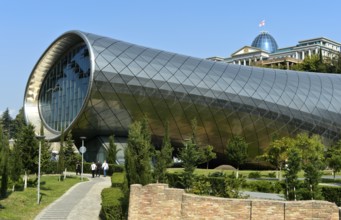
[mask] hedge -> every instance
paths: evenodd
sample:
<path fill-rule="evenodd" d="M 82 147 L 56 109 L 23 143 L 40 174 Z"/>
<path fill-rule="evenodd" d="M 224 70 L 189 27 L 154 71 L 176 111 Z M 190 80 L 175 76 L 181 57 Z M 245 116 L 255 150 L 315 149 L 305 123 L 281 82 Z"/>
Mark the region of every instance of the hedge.
<path fill-rule="evenodd" d="M 101 219 L 114 220 L 122 219 L 126 219 L 124 208 L 121 204 L 121 203 L 124 199 L 124 195 L 120 188 L 107 188 L 102 191 L 101 195 L 102 199 L 102 208 L 100 214 Z"/>
<path fill-rule="evenodd" d="M 341 205 L 341 188 L 339 187 L 321 186 L 322 194 L 325 200 L 330 202 L 334 202 L 336 205 L 340 207 Z"/>
<path fill-rule="evenodd" d="M 109 164 L 109 172 L 110 170 L 112 175 L 111 177 L 112 187 L 104 189 L 101 194 L 102 198 L 102 206 L 100 214 L 101 219 L 106 220 L 116 220 L 127 219 L 128 202 L 128 198 L 125 192 L 127 191 L 125 183 L 125 178 L 124 167 L 120 166 L 114 165 Z"/>

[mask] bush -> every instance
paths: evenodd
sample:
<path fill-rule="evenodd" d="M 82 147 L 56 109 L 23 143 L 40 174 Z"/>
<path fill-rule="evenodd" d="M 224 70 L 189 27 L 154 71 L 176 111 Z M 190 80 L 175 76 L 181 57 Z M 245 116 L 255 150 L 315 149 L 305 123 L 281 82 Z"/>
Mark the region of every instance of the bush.
<path fill-rule="evenodd" d="M 222 172 L 215 172 L 214 173 L 210 173 L 209 172 L 208 177 L 223 177 L 226 175 Z"/>
<path fill-rule="evenodd" d="M 256 179 L 261 177 L 261 173 L 258 171 L 256 172 L 250 172 L 248 176 L 248 178 L 252 178 Z"/>
<path fill-rule="evenodd" d="M 178 188 L 184 189 L 185 188 L 183 183 L 182 181 L 183 177 L 182 179 L 182 173 L 166 173 L 167 182 L 169 186 L 169 187 Z"/>
<path fill-rule="evenodd" d="M 55 161 L 48 161 L 46 165 L 44 166 L 46 167 L 41 167 L 42 171 L 42 173 L 51 174 L 55 174 L 57 170 L 57 162 Z"/>
<path fill-rule="evenodd" d="M 194 179 L 192 187 L 189 191 L 191 193 L 193 193 L 199 195 L 210 195 L 212 191 L 211 189 L 212 189 L 210 182 L 209 183 L 208 178 L 202 175 L 203 176 L 199 176 Z"/>
<path fill-rule="evenodd" d="M 326 201 L 333 202 L 338 206 L 340 207 L 341 205 L 341 188 L 337 187 L 329 187 L 323 186 L 322 188 L 321 186 L 322 195 Z"/>
<path fill-rule="evenodd" d="M 251 181 L 247 182 L 246 187 L 250 189 L 252 191 L 270 193 L 279 193 L 281 192 L 283 188 L 281 183 L 277 181 L 257 180 L 258 181 Z"/>
<path fill-rule="evenodd" d="M 124 201 L 124 195 L 120 188 L 107 188 L 102 191 L 101 195 L 102 199 L 102 206 L 100 214 L 101 219 L 110 220 L 117 220 L 126 219 L 126 215 L 124 210 L 127 208 L 123 207 L 128 205 L 126 204 L 122 204 L 122 201 Z"/>
<path fill-rule="evenodd" d="M 111 176 L 112 187 L 116 187 L 122 189 L 123 187 L 125 177 L 125 173 L 121 172 L 120 173 L 116 172 L 117 173 L 113 173 L 112 178 Z"/>
<path fill-rule="evenodd" d="M 124 170 L 119 166 L 112 166 L 112 171 L 114 170 L 118 171 L 112 174 L 111 179 L 112 184 L 112 188 L 108 188 L 103 190 L 101 194 L 102 198 L 102 206 L 100 214 L 101 219 L 114 219 L 112 220 L 121 219 L 127 219 L 128 208 L 129 198 L 128 192 L 129 190 L 126 182 Z"/>
<path fill-rule="evenodd" d="M 270 172 L 269 174 L 268 172 L 268 177 L 271 178 L 276 178 L 276 172 Z"/>
<path fill-rule="evenodd" d="M 124 166 L 122 165 L 113 164 L 109 164 L 109 170 L 107 171 L 107 175 L 112 176 L 114 172 L 115 173 L 120 173 L 124 172 Z"/>
<path fill-rule="evenodd" d="M 208 177 L 208 181 L 210 182 L 211 188 L 211 195 L 220 197 L 224 197 L 226 193 L 225 192 L 225 174 L 224 176 L 216 177 Z"/>

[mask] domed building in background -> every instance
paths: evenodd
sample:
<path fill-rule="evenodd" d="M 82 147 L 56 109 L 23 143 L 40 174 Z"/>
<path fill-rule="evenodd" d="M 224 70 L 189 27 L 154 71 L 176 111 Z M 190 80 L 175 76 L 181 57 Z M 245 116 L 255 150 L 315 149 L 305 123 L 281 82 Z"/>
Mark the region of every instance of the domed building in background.
<path fill-rule="evenodd" d="M 261 49 L 270 53 L 273 53 L 277 51 L 278 47 L 276 40 L 267 32 L 261 32 L 253 41 L 251 45 L 253 47 L 255 47 Z"/>
<path fill-rule="evenodd" d="M 307 57 L 321 52 L 323 57 L 332 58 L 340 53 L 341 44 L 337 42 L 324 37 L 315 38 L 299 41 L 297 45 L 282 48 L 278 48 L 278 44 L 272 35 L 265 31 L 263 31 L 258 35 L 257 35 L 250 46 L 245 46 L 233 53 L 232 53 L 230 57 L 219 57 L 217 56 L 206 58 L 210 60 L 242 65 L 249 66 L 257 66 L 270 67 L 282 69 L 292 69 L 292 66 L 301 62 Z"/>

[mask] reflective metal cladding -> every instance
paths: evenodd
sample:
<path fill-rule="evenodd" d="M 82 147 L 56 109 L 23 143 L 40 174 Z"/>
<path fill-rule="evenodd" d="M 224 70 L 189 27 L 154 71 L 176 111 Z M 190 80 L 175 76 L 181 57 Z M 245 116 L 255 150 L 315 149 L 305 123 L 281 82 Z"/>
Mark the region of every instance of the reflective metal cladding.
<path fill-rule="evenodd" d="M 327 141 L 334 141 L 340 137 L 341 121 L 341 75 L 300 72 L 242 66 L 211 61 L 144 47 L 121 41 L 78 31 L 70 31 L 57 38 L 40 58 L 29 77 L 24 98 L 24 104 L 26 120 L 34 124 L 38 133 L 42 122 L 47 138 L 57 140 L 63 128 L 66 131 L 72 130 L 74 136 L 85 136 L 89 138 L 114 134 L 123 137 L 127 135 L 130 124 L 144 115 L 148 116 L 154 141 L 161 139 L 164 133 L 163 125 L 169 120 L 170 136 L 174 143 L 180 143 L 191 135 L 190 121 L 195 117 L 198 124 L 197 134 L 200 143 L 213 145 L 217 153 L 222 153 L 228 139 L 234 135 L 242 135 L 250 145 L 250 157 L 259 154 L 275 134 L 279 136 L 292 135 L 302 131 L 319 134 Z"/>

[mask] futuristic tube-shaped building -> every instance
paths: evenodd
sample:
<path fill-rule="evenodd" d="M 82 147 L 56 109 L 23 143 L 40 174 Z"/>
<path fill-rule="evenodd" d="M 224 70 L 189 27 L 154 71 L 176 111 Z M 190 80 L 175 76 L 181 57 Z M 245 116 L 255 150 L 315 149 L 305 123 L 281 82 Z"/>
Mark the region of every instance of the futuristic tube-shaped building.
<path fill-rule="evenodd" d="M 223 153 L 228 139 L 234 135 L 242 135 L 250 145 L 249 152 L 251 158 L 259 154 L 269 143 L 273 135 L 284 136 L 294 135 L 302 131 L 321 135 L 326 143 L 340 139 L 341 121 L 341 75 L 290 71 L 243 66 L 211 61 L 149 48 L 113 39 L 79 31 L 69 31 L 57 38 L 43 54 L 34 68 L 28 80 L 24 98 L 24 106 L 26 121 L 35 125 L 38 134 L 42 123 L 47 139 L 58 140 L 63 128 L 65 132 L 72 131 L 75 141 L 81 136 L 86 136 L 88 143 L 94 143 L 87 147 L 93 155 L 98 155 L 105 147 L 106 137 L 113 134 L 118 138 L 127 136 L 130 124 L 135 120 L 147 114 L 154 144 L 159 144 L 164 134 L 164 124 L 168 120 L 171 140 L 176 146 L 191 136 L 191 120 L 196 118 L 198 126 L 197 133 L 200 144 L 212 144 L 218 155 Z"/>

